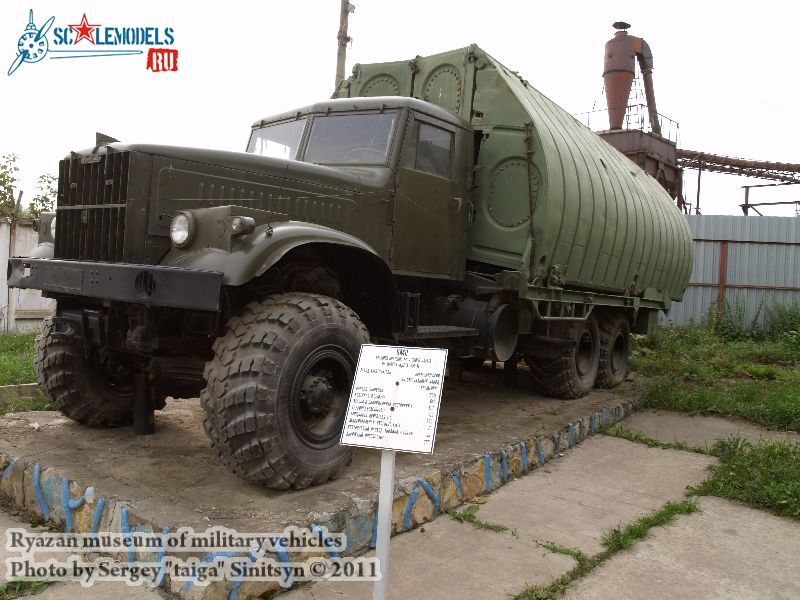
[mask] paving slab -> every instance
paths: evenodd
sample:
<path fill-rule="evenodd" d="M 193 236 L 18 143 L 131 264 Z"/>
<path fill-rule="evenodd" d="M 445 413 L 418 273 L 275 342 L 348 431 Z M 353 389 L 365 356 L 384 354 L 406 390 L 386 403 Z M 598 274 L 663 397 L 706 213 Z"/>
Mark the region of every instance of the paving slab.
<path fill-rule="evenodd" d="M 619 553 L 571 587 L 565 597 L 570 600 L 623 600 L 693 598 L 707 600 L 795 600 L 800 597 L 800 523 L 715 497 L 703 497 L 698 500 L 702 512 L 679 516 L 672 525 L 651 530 L 651 537 L 638 543 L 633 549 Z"/>
<path fill-rule="evenodd" d="M 5 582 L 7 573 L 6 564 L 6 559 L 13 556 L 17 556 L 19 554 L 8 549 L 6 543 L 6 530 L 9 528 L 15 528 L 24 527 L 32 533 L 46 531 L 46 529 L 39 527 L 34 528 L 24 521 L 17 517 L 13 516 L 1 509 L 0 510 L 0 583 Z M 63 559 L 64 554 L 42 552 L 36 554 L 36 560 L 40 562 L 53 558 L 58 560 Z"/>
<path fill-rule="evenodd" d="M 523 477 L 498 490 L 479 512 L 480 518 L 514 528 L 520 537 L 553 542 L 568 547 L 578 547 L 588 555 L 602 551 L 601 539 L 604 531 L 635 520 L 643 514 L 659 509 L 666 501 L 682 501 L 687 486 L 701 482 L 707 477 L 706 467 L 717 461 L 705 455 L 653 448 L 613 437 L 597 436 L 588 442 L 529 477 Z"/>
<path fill-rule="evenodd" d="M 421 597 L 432 599 L 473 598 L 507 600 L 519 592 L 521 586 L 546 584 L 575 566 L 575 561 L 570 557 L 552 553 L 532 542 L 514 535 L 509 531 L 499 533 L 475 528 L 443 516 L 421 529 L 405 533 L 392 539 L 388 599 L 393 600 Z M 372 599 L 372 582 L 323 582 L 309 587 L 298 588 L 281 597 L 287 600 Z"/>
<path fill-rule="evenodd" d="M 407 532 L 391 540 L 390 598 L 425 597 L 433 599 L 464 598 L 508 598 L 533 585 L 546 585 L 576 564 L 572 558 L 544 550 L 539 542 L 552 541 L 565 546 L 577 547 L 590 554 L 603 550 L 600 542 L 603 532 L 659 508 L 668 500 L 682 500 L 686 486 L 704 480 L 706 467 L 715 460 L 705 455 L 653 448 L 616 438 L 599 435 L 561 457 L 550 461 L 546 467 L 509 483 L 490 496 L 480 505 L 476 515 L 481 520 L 506 526 L 509 530 L 499 534 L 455 522 L 443 516 L 425 527 L 425 533 Z M 290 592 L 286 600 L 370 598 L 372 583 L 323 582 Z"/>
<path fill-rule="evenodd" d="M 771 440 L 788 440 L 800 442 L 800 434 L 793 432 L 771 430 L 742 421 L 710 416 L 694 416 L 666 410 L 640 410 L 626 419 L 625 426 L 666 443 L 681 442 L 694 446 L 710 447 L 719 439 L 723 439 L 733 435 L 738 435 L 752 442 L 757 442 L 762 439 Z"/>
<path fill-rule="evenodd" d="M 107 600 L 111 598 L 118 600 L 158 600 L 165 596 L 158 590 L 152 590 L 142 587 L 133 587 L 121 583 L 109 582 L 99 582 L 93 586 L 86 588 L 75 582 L 57 582 L 49 586 L 43 591 L 35 596 L 37 600 Z M 8 550 L 6 543 L 6 529 L 24 527 L 33 533 L 45 531 L 42 527 L 32 527 L 23 520 L 0 509 L 0 586 L 7 580 L 6 559 L 19 554 Z M 52 558 L 62 562 L 67 555 L 60 553 L 52 553 L 44 551 L 35 553 L 35 561 L 40 564 Z"/>

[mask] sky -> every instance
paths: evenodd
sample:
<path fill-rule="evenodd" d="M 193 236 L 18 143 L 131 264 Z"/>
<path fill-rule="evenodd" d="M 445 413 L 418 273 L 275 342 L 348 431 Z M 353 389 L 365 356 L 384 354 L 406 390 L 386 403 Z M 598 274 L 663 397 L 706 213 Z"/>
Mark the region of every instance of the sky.
<path fill-rule="evenodd" d="M 81 0 L 31 1 L 4 0 L 0 7 L 0 154 L 18 154 L 24 205 L 35 195 L 35 182 L 41 172 L 57 173 L 58 161 L 70 151 L 93 147 L 96 130 L 126 142 L 143 142 L 244 150 L 252 121 L 329 97 L 334 83 L 340 0 L 195 3 L 143 0 L 131 2 Z M 654 53 L 654 84 L 659 112 L 680 124 L 679 147 L 753 159 L 800 163 L 799 83 L 792 73 L 800 48 L 797 26 L 800 4 L 763 0 L 759 3 L 676 1 L 668 2 L 537 2 L 531 1 L 351 0 L 357 8 L 350 18 L 351 45 L 347 55 L 347 74 L 354 64 L 409 59 L 476 43 L 571 113 L 578 114 L 603 106 L 602 85 L 603 44 L 615 33 L 610 24 L 621 19 L 631 24 L 630 34 L 645 38 Z M 15 55 L 32 7 L 37 26 L 56 16 L 48 38 L 50 50 L 66 48 L 55 44 L 55 29 L 79 23 L 85 12 L 89 23 L 109 27 L 171 27 L 179 55 L 177 72 L 148 72 L 145 55 L 52 60 L 53 52 L 37 63 L 24 63 L 11 77 L 5 74 Z M 763 181 L 704 172 L 701 189 L 702 214 L 741 214 L 742 186 Z M 800 201 L 800 187 L 753 189 L 750 201 Z M 687 171 L 685 186 L 686 199 L 695 203 L 697 172 Z M 764 208 L 764 214 L 795 216 L 795 205 Z M 71 48 L 92 48 L 85 40 Z"/>

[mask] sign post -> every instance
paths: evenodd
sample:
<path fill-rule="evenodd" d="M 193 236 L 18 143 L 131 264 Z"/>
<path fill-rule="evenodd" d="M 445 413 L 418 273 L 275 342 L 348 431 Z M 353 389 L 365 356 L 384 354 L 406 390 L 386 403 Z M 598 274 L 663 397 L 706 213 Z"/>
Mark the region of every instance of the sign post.
<path fill-rule="evenodd" d="M 394 498 L 395 452 L 433 453 L 447 357 L 447 349 L 384 346 L 365 344 L 361 349 L 340 443 L 344 445 L 378 449 L 382 449 L 377 526 L 376 551 L 382 578 L 374 583 L 373 600 L 385 600 L 388 590 L 392 506 Z"/>
<path fill-rule="evenodd" d="M 384 600 L 388 595 L 389 553 L 394 484 L 395 456 L 396 452 L 392 450 L 381 450 L 381 462 L 376 544 L 376 554 L 382 575 L 380 580 L 374 583 L 373 594 L 373 600 Z"/>

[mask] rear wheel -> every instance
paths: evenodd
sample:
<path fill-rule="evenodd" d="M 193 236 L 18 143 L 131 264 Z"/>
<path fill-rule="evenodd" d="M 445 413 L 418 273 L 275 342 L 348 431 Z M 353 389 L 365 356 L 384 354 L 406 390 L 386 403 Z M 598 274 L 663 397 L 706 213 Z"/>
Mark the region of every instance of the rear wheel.
<path fill-rule="evenodd" d="M 55 408 L 74 421 L 93 427 L 115 427 L 129 425 L 133 422 L 133 403 L 134 391 L 130 370 L 122 363 L 111 359 L 101 362 L 95 349 L 87 358 L 84 353 L 84 346 L 80 338 L 53 334 L 53 318 L 49 317 L 44 320 L 35 342 L 36 354 L 34 364 L 37 382 Z"/>
<path fill-rule="evenodd" d="M 351 450 L 338 444 L 361 344 L 369 341 L 368 331 L 352 310 L 333 298 L 311 293 L 292 293 L 272 296 L 249 304 L 227 324 L 227 334 L 215 340 L 213 360 L 207 364 L 205 372 L 207 384 L 200 397 L 206 413 L 205 428 L 221 461 L 243 479 L 277 489 L 299 489 L 324 482 L 337 474 L 351 459 Z"/>
<path fill-rule="evenodd" d="M 547 358 L 532 356 L 526 357 L 532 379 L 536 388 L 545 395 L 557 398 L 570 399 L 583 397 L 592 389 L 598 371 L 599 353 L 599 334 L 597 321 L 591 316 L 584 321 L 570 322 L 564 326 L 563 336 L 570 341 L 570 348 L 555 358 Z"/>
<path fill-rule="evenodd" d="M 627 376 L 628 370 L 630 335 L 630 325 L 626 316 L 618 313 L 607 313 L 599 318 L 600 347 L 599 364 L 596 382 L 596 387 L 607 388 L 612 388 L 621 384 Z"/>

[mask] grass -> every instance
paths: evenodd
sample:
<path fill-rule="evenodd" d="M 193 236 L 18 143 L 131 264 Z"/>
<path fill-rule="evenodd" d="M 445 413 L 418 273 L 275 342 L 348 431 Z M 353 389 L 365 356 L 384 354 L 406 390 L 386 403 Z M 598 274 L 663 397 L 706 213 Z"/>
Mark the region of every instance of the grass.
<path fill-rule="evenodd" d="M 571 570 L 565 573 L 546 586 L 531 586 L 515 597 L 515 600 L 553 600 L 564 594 L 571 583 L 577 579 L 584 576 L 592 571 L 612 554 L 608 550 L 592 556 L 587 556 L 581 549 L 564 547 L 550 542 L 541 542 L 542 546 L 555 553 L 567 555 L 575 559 L 577 563 Z"/>
<path fill-rule="evenodd" d="M 707 480 L 691 488 L 691 493 L 697 495 L 711 495 L 736 500 L 767 509 L 780 515 L 800 520 L 800 444 L 786 441 L 763 441 L 753 444 L 736 436 L 723 440 L 719 440 L 710 452 L 719 458 L 720 464 L 708 467 L 711 475 Z"/>
<path fill-rule="evenodd" d="M 653 527 L 664 526 L 674 521 L 677 515 L 695 513 L 698 509 L 693 499 L 677 503 L 667 502 L 657 511 L 645 515 L 633 523 L 616 528 L 604 534 L 602 544 L 605 549 L 601 552 L 588 557 L 581 549 L 565 547 L 551 542 L 540 542 L 542 546 L 553 552 L 572 557 L 577 563 L 575 567 L 546 586 L 532 586 L 516 596 L 515 600 L 554 600 L 564 594 L 572 582 L 592 571 L 619 551 L 631 548 L 637 541 L 646 538 Z"/>
<path fill-rule="evenodd" d="M 52 406 L 46 399 L 40 391 L 34 398 L 16 396 L 12 396 L 5 398 L 0 398 L 0 415 L 12 413 L 35 411 L 46 411 L 53 410 Z"/>
<path fill-rule="evenodd" d="M 641 390 L 646 406 L 695 414 L 714 415 L 743 419 L 769 428 L 800 431 L 800 337 L 784 332 L 771 339 L 752 338 L 733 340 L 722 337 L 710 327 L 663 327 L 655 338 L 636 338 L 631 359 L 631 368 L 648 378 Z"/>
<path fill-rule="evenodd" d="M 674 521 L 677 515 L 694 513 L 699 509 L 693 499 L 680 502 L 667 502 L 656 512 L 647 514 L 632 523 L 620 528 L 616 528 L 604 534 L 602 543 L 609 551 L 614 552 L 624 549 L 630 549 L 637 541 L 646 538 L 650 529 L 657 526 L 663 526 Z"/>
<path fill-rule="evenodd" d="M 603 428 L 598 431 L 603 434 L 621 438 L 630 441 L 643 444 L 653 448 L 674 449 L 704 454 L 710 452 L 705 448 L 695 446 L 691 446 L 682 442 L 678 441 L 667 443 L 645 435 L 639 432 L 632 430 L 623 424 L 616 423 L 608 427 Z"/>
<path fill-rule="evenodd" d="M 479 505 L 471 505 L 460 512 L 450 508 L 446 511 L 450 518 L 460 523 L 464 523 L 469 524 L 476 528 L 483 529 L 495 532 L 502 532 L 508 530 L 508 527 L 498 524 L 488 523 L 477 518 L 476 514 L 479 508 Z"/>
<path fill-rule="evenodd" d="M 23 335 L 0 335 L 0 385 L 26 384 L 35 382 L 35 375 L 33 366 L 34 354 L 34 342 L 35 334 L 27 334 Z"/>
<path fill-rule="evenodd" d="M 12 600 L 28 596 L 34 595 L 39 593 L 49 586 L 53 582 L 43 581 L 13 581 L 0 585 L 0 600 Z"/>

